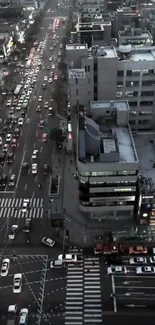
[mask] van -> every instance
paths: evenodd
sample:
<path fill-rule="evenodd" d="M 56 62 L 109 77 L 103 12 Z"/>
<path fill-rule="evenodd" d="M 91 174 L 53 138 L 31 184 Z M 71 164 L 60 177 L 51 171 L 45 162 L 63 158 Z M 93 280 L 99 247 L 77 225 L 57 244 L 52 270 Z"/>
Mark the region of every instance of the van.
<path fill-rule="evenodd" d="M 47 133 L 43 133 L 42 136 L 42 142 L 47 142 Z"/>
<path fill-rule="evenodd" d="M 53 269 L 62 269 L 63 267 L 63 261 L 61 260 L 54 260 L 50 262 L 50 268 Z"/>

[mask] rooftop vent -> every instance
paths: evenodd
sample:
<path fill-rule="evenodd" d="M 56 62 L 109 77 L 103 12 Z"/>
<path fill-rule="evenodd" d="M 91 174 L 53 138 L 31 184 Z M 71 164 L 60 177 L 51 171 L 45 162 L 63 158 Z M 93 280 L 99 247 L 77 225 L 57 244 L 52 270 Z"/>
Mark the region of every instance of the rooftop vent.
<path fill-rule="evenodd" d="M 129 45 L 120 45 L 119 48 L 119 52 L 122 54 L 126 54 L 131 53 L 131 44 L 127 44 Z"/>

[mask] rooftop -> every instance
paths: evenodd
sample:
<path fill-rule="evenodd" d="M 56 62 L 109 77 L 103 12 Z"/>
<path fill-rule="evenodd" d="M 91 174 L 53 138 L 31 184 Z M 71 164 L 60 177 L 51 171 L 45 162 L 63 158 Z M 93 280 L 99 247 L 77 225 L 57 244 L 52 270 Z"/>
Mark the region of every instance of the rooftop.
<path fill-rule="evenodd" d="M 89 49 L 88 54 L 89 57 L 92 56 L 104 57 L 113 58 L 117 58 L 117 53 L 114 47 L 111 46 L 107 47 L 108 46 L 104 47 L 92 46 L 93 47 Z"/>
<path fill-rule="evenodd" d="M 143 177 L 150 178 L 152 179 L 153 187 L 154 189 L 155 187 L 155 132 L 154 134 L 146 133 L 138 133 L 138 135 L 134 137 L 134 140 L 138 156 L 139 160 L 139 174 Z"/>
<path fill-rule="evenodd" d="M 134 144 L 129 125 L 128 124 L 128 117 L 129 109 L 127 101 L 104 101 L 102 102 L 91 102 L 90 106 L 91 110 L 91 118 L 86 115 L 84 111 L 80 111 L 79 116 L 79 134 L 78 138 L 79 148 L 79 160 L 85 163 L 87 162 L 112 163 L 133 163 L 137 162 L 137 155 Z"/>
<path fill-rule="evenodd" d="M 149 31 L 145 30 L 140 29 L 142 28 L 135 28 L 137 29 L 132 28 L 128 28 L 128 29 L 118 31 L 118 35 L 120 36 L 127 37 L 132 37 L 143 38 L 147 38 L 152 37 Z"/>

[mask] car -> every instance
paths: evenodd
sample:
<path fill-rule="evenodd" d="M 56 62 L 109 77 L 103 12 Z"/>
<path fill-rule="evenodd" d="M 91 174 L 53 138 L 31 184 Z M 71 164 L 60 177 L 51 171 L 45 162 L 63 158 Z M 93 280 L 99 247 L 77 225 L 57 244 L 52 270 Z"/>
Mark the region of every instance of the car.
<path fill-rule="evenodd" d="M 43 99 L 43 97 L 41 96 L 40 97 L 39 95 L 38 100 L 40 103 Z"/>
<path fill-rule="evenodd" d="M 0 165 L 2 166 L 4 164 L 5 158 L 5 153 L 4 152 L 0 152 Z"/>
<path fill-rule="evenodd" d="M 38 150 L 33 150 L 32 156 L 32 160 L 34 160 L 38 158 L 39 152 Z"/>
<path fill-rule="evenodd" d="M 8 153 L 7 158 L 7 163 L 9 164 L 13 163 L 14 155 L 13 153 Z"/>
<path fill-rule="evenodd" d="M 140 266 L 142 267 L 137 267 L 136 269 L 136 273 L 137 275 L 144 274 L 146 275 L 155 274 L 155 267 L 151 266 Z"/>
<path fill-rule="evenodd" d="M 104 263 L 107 265 L 121 265 L 122 263 L 122 258 L 120 256 L 116 255 L 117 256 L 113 255 L 107 255 L 104 259 Z"/>
<path fill-rule="evenodd" d="M 12 102 L 12 101 L 13 100 L 9 99 L 6 104 L 7 107 L 11 106 Z"/>
<path fill-rule="evenodd" d="M 36 109 L 36 112 L 41 112 L 41 106 L 39 104 Z"/>
<path fill-rule="evenodd" d="M 22 209 L 22 213 L 26 213 L 30 203 L 30 200 L 28 199 L 24 199 Z"/>
<path fill-rule="evenodd" d="M 8 133 L 6 137 L 6 143 L 10 143 L 12 138 L 12 134 L 10 133 Z"/>
<path fill-rule="evenodd" d="M 7 183 L 7 179 L 8 179 L 6 174 L 2 174 L 0 177 L 0 187 L 4 187 L 2 188 L 6 187 Z"/>
<path fill-rule="evenodd" d="M 47 65 L 46 70 L 50 70 L 50 66 L 48 66 Z"/>
<path fill-rule="evenodd" d="M 10 115 L 14 114 L 15 110 L 14 106 L 13 108 L 12 106 L 9 111 L 9 115 Z"/>
<path fill-rule="evenodd" d="M 28 233 L 30 232 L 32 223 L 32 219 L 30 218 L 26 218 L 25 221 L 24 225 L 23 232 Z"/>
<path fill-rule="evenodd" d="M 8 236 L 10 240 L 16 239 L 15 238 L 15 237 L 18 227 L 18 225 L 12 225 L 11 230 L 9 236 Z"/>
<path fill-rule="evenodd" d="M 148 253 L 147 247 L 140 245 L 138 246 L 133 246 L 129 247 L 129 254 L 135 254 L 133 255 L 142 254 L 147 254 L 147 251 Z"/>
<path fill-rule="evenodd" d="M 47 237 L 43 237 L 41 242 L 46 245 L 50 247 L 53 247 L 55 245 L 55 241 L 52 239 Z"/>
<path fill-rule="evenodd" d="M 111 266 L 107 268 L 107 273 L 108 275 L 119 274 L 127 274 L 127 268 L 124 266 Z"/>
<path fill-rule="evenodd" d="M 58 80 L 58 76 L 56 74 L 54 77 L 54 80 Z"/>
<path fill-rule="evenodd" d="M 8 258 L 6 258 L 2 260 L 2 264 L 1 271 L 0 275 L 3 277 L 3 276 L 7 276 L 9 271 L 10 261 L 10 259 Z"/>
<path fill-rule="evenodd" d="M 8 185 L 10 187 L 14 187 L 15 185 L 16 175 L 14 174 L 13 173 L 10 177 Z"/>
<path fill-rule="evenodd" d="M 147 264 L 147 259 L 144 257 L 134 257 L 129 259 L 129 264 Z"/>
<path fill-rule="evenodd" d="M 13 293 L 20 293 L 22 288 L 22 274 L 20 273 L 16 273 L 18 274 L 14 274 L 13 283 Z"/>
<path fill-rule="evenodd" d="M 29 170 L 29 166 L 28 163 L 24 162 L 22 165 L 22 174 L 27 174 Z"/>
<path fill-rule="evenodd" d="M 46 89 L 46 85 L 45 82 L 42 86 L 43 89 Z"/>
<path fill-rule="evenodd" d="M 153 256 L 149 258 L 149 260 L 151 264 L 155 264 L 155 256 Z"/>
<path fill-rule="evenodd" d="M 52 69 L 55 69 L 55 64 L 53 62 L 52 67 Z"/>
<path fill-rule="evenodd" d="M 17 324 L 22 325 L 27 325 L 28 323 L 28 309 L 27 308 L 23 308 L 20 310 L 19 317 L 19 323 Z"/>
<path fill-rule="evenodd" d="M 18 126 L 23 126 L 24 122 L 24 118 L 19 118 L 18 121 Z"/>
<path fill-rule="evenodd" d="M 49 57 L 49 58 L 50 63 L 53 59 L 52 57 Z"/>
<path fill-rule="evenodd" d="M 8 150 L 8 144 L 4 144 L 3 150 L 3 154 L 4 152 L 6 154 Z"/>
<path fill-rule="evenodd" d="M 41 128 L 45 127 L 44 126 L 44 120 L 40 120 L 38 127 Z"/>
<path fill-rule="evenodd" d="M 62 261 L 66 263 L 72 263 L 77 262 L 78 259 L 76 254 L 63 254 L 65 255 L 61 254 L 58 256 L 58 260 Z"/>
<path fill-rule="evenodd" d="M 36 175 L 38 171 L 38 165 L 35 163 L 33 164 L 32 165 L 31 171 L 33 175 Z"/>
<path fill-rule="evenodd" d="M 44 164 L 43 171 L 43 175 L 46 176 L 49 174 L 50 170 L 50 166 L 48 164 Z"/>
<path fill-rule="evenodd" d="M 49 104 L 46 100 L 44 104 L 44 109 L 47 109 Z"/>
<path fill-rule="evenodd" d="M 44 76 L 44 81 L 47 81 L 48 79 L 48 77 L 46 76 Z"/>
<path fill-rule="evenodd" d="M 49 78 L 48 82 L 51 83 L 53 82 L 52 78 Z"/>
<path fill-rule="evenodd" d="M 3 142 L 2 137 L 0 137 L 0 146 L 1 146 Z"/>
<path fill-rule="evenodd" d="M 16 111 L 20 111 L 21 109 L 21 104 L 19 103 L 16 107 Z"/>
<path fill-rule="evenodd" d="M 11 143 L 11 147 L 14 148 L 18 147 L 17 146 L 17 142 L 16 138 L 13 138 Z"/>
<path fill-rule="evenodd" d="M 17 127 L 14 131 L 14 138 L 18 138 L 20 135 L 20 129 L 18 128 Z"/>
<path fill-rule="evenodd" d="M 53 49 L 52 45 L 50 48 L 50 51 L 54 50 Z"/>

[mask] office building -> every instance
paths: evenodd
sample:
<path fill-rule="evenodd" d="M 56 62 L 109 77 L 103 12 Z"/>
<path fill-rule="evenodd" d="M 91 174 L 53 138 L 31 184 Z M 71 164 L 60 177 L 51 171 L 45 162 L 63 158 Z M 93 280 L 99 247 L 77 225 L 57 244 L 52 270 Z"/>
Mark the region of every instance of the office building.
<path fill-rule="evenodd" d="M 155 46 L 150 47 L 134 48 L 129 45 L 122 45 L 117 49 L 113 47 L 93 47 L 89 49 L 86 44 L 70 44 L 66 46 L 67 53 L 68 71 L 69 76 L 68 83 L 71 107 L 77 107 L 80 105 L 84 105 L 89 111 L 89 105 L 90 101 L 110 100 L 114 100 L 118 99 L 123 100 L 128 100 L 130 108 L 129 119 L 130 125 L 133 130 L 147 130 L 154 128 L 155 122 Z"/>
<path fill-rule="evenodd" d="M 114 28 L 115 33 L 118 33 L 118 31 L 124 29 L 124 26 L 131 26 L 137 28 L 141 27 L 140 26 L 140 20 L 141 16 L 139 11 L 137 9 L 128 7 L 121 7 L 123 8 L 118 8 L 115 13 L 115 17 Z"/>
<path fill-rule="evenodd" d="M 111 220 L 115 219 L 119 220 L 126 219 L 132 220 L 134 214 L 139 163 L 137 154 L 129 124 L 129 115 L 130 109 L 127 101 L 106 101 L 90 102 L 89 118 L 84 109 L 80 109 L 79 116 L 77 138 L 77 167 L 79 178 L 79 206 L 81 211 L 90 213 L 91 218 Z"/>

